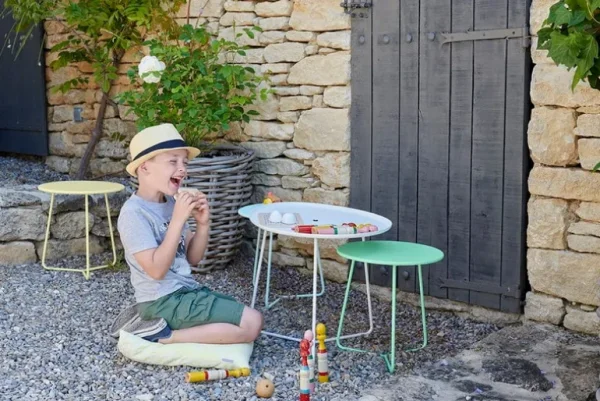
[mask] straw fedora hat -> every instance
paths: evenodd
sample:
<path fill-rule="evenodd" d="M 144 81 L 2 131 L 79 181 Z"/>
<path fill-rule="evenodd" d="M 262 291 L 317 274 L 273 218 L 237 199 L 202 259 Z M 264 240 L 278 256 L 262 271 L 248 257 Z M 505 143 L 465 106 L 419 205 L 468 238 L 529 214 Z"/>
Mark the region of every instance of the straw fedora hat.
<path fill-rule="evenodd" d="M 185 142 L 173 124 L 166 123 L 146 128 L 137 133 L 130 142 L 129 149 L 131 158 L 131 162 L 127 165 L 126 170 L 132 177 L 137 177 L 136 170 L 142 163 L 152 158 L 158 154 L 171 150 L 184 149 L 188 151 L 188 159 L 194 158 L 200 154 L 200 150 L 194 147 L 187 146 Z"/>

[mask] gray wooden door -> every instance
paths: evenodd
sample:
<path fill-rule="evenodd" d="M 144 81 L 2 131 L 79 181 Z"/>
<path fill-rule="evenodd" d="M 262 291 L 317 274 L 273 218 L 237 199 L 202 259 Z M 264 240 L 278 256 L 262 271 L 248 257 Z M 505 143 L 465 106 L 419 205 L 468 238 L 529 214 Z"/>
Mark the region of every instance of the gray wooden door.
<path fill-rule="evenodd" d="M 444 260 L 425 269 L 425 290 L 427 294 L 509 312 L 519 312 L 525 288 L 526 179 L 529 163 L 526 141 L 526 127 L 529 115 L 530 58 L 527 40 L 519 36 L 528 25 L 529 0 L 375 0 L 369 8 L 355 8 L 352 20 L 352 159 L 351 206 L 375 212 L 393 220 L 393 230 L 378 239 L 416 241 L 440 248 L 447 255 Z M 402 290 L 416 291 L 414 267 L 401 269 L 398 284 Z M 377 284 L 390 286 L 390 269 L 374 266 L 371 275 Z M 450 35 L 469 31 L 468 35 Z"/>

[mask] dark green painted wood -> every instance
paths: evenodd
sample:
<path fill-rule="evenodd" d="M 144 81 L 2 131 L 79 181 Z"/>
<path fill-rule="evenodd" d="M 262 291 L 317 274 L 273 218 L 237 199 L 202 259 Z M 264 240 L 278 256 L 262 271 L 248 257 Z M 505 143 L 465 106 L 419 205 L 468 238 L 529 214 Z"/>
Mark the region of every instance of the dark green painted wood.
<path fill-rule="evenodd" d="M 446 253 L 448 238 L 448 171 L 449 138 L 448 131 L 450 120 L 450 46 L 441 46 L 439 32 L 451 32 L 451 18 L 452 12 L 450 0 L 437 0 L 435 1 L 421 1 L 420 21 L 422 34 L 420 45 L 419 109 L 420 113 L 419 132 L 417 241 L 441 249 Z M 431 266 L 426 269 L 424 286 L 428 294 L 439 297 L 447 297 L 447 289 L 438 287 L 437 279 L 446 278 L 448 258 Z"/>
<path fill-rule="evenodd" d="M 449 173 L 448 232 L 448 278 L 454 280 L 469 280 L 470 258 L 470 241 L 471 229 L 470 225 L 471 171 L 472 112 L 473 102 L 473 54 L 474 42 L 458 42 L 451 44 L 452 60 L 451 68 L 450 127 Z M 452 32 L 473 31 L 473 6 L 474 0 L 453 0 L 452 7 Z M 448 289 L 448 297 L 452 300 L 469 303 L 469 290 L 461 289 Z"/>
<path fill-rule="evenodd" d="M 10 48 L 5 48 L 0 60 L 0 78 L 2 78 L 2 89 L 0 93 L 0 152 L 9 152 L 44 156 L 48 154 L 48 147 L 46 97 L 44 68 L 45 60 L 42 52 L 40 57 L 41 40 L 43 32 L 41 27 L 36 27 L 17 59 L 14 42 Z M 5 37 L 15 21 L 8 15 L 0 20 L 0 40 L 4 43 Z"/>

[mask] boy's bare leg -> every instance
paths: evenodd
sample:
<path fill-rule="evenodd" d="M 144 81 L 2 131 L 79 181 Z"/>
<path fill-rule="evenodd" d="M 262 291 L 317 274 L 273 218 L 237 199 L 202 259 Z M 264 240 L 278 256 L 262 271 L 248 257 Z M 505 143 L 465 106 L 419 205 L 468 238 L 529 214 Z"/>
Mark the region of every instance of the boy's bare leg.
<path fill-rule="evenodd" d="M 159 342 L 164 344 L 181 343 L 229 344 L 246 343 L 254 341 L 259 336 L 263 326 L 263 317 L 261 313 L 246 306 L 243 311 L 242 318 L 239 326 L 227 323 L 215 323 L 192 327 L 184 329 L 174 330 L 169 338 L 159 340 Z"/>

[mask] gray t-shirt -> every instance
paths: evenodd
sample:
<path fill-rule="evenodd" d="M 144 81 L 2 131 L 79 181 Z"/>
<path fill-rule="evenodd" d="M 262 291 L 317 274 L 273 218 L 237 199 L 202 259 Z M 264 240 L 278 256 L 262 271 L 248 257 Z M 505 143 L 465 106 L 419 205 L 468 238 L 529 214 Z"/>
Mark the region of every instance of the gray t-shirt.
<path fill-rule="evenodd" d="M 158 247 L 164 239 L 173 211 L 175 202 L 172 197 L 166 196 L 167 201 L 163 203 L 152 202 L 143 199 L 134 193 L 124 204 L 120 212 L 117 225 L 119 233 L 124 249 L 124 255 L 131 272 L 131 282 L 135 292 L 135 297 L 137 303 L 152 301 L 169 294 L 182 287 L 193 288 L 200 287 L 192 275 L 190 265 L 186 258 L 185 239 L 185 234 L 188 229 L 187 222 L 181 234 L 181 239 L 173 262 L 167 274 L 160 280 L 156 280 L 150 277 L 137 262 L 133 255 L 141 251 Z"/>

